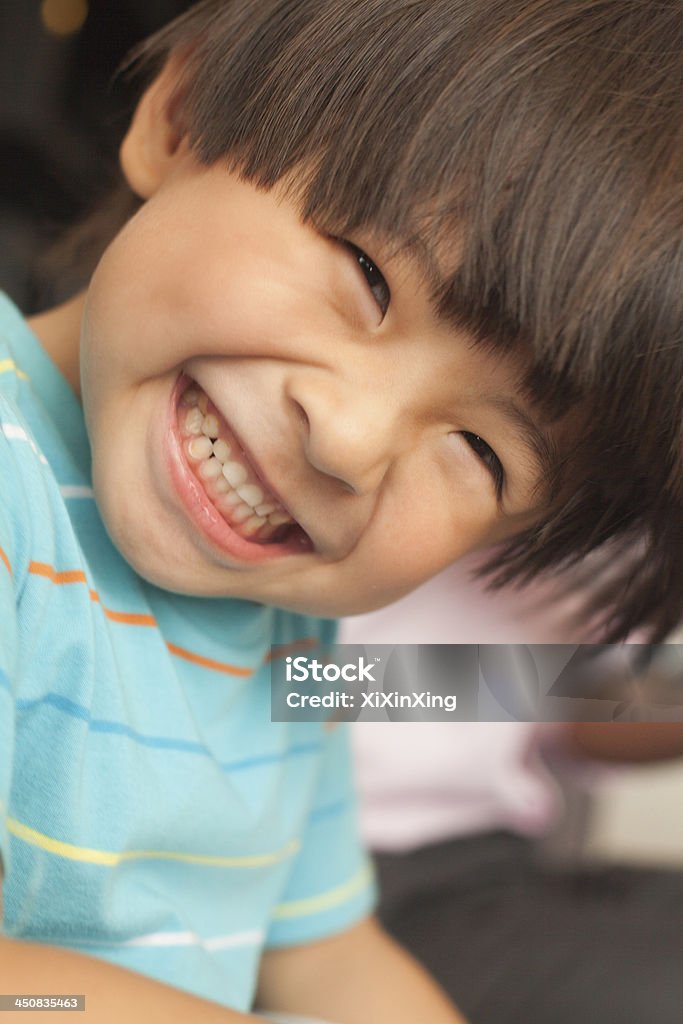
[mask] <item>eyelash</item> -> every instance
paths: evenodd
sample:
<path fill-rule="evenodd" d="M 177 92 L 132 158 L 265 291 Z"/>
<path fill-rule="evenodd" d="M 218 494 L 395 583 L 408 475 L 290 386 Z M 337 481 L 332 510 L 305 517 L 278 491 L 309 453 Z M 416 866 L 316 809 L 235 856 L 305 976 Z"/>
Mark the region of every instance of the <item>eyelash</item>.
<path fill-rule="evenodd" d="M 468 444 L 483 463 L 493 478 L 497 498 L 500 502 L 505 481 L 505 473 L 502 464 L 494 451 L 484 439 L 474 433 L 463 431 L 462 434 Z"/>
<path fill-rule="evenodd" d="M 347 240 L 343 240 L 343 243 L 357 260 L 362 272 L 366 278 L 368 286 L 382 314 L 382 320 L 386 316 L 391 300 L 391 293 L 385 278 L 372 260 L 363 250 Z"/>
<path fill-rule="evenodd" d="M 374 263 L 366 253 L 353 243 L 346 240 L 340 240 L 356 258 L 363 273 L 367 280 L 369 288 L 384 318 L 388 310 L 391 299 L 391 292 L 385 279 Z M 493 479 L 497 501 L 501 500 L 505 479 L 505 473 L 502 464 L 494 451 L 483 438 L 471 432 L 463 431 L 462 435 L 468 444 L 485 466 Z"/>

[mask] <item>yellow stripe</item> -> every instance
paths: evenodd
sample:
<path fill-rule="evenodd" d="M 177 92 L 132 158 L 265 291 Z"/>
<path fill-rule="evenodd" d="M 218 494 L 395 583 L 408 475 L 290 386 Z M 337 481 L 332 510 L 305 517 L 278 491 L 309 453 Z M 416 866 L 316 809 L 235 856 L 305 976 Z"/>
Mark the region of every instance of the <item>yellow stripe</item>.
<path fill-rule="evenodd" d="M 14 372 L 18 378 L 28 381 L 29 379 L 28 375 L 18 368 L 15 362 L 10 359 L 0 360 L 0 374 Z"/>
<path fill-rule="evenodd" d="M 274 919 L 287 919 L 321 912 L 332 908 L 343 903 L 370 884 L 373 877 L 372 868 L 366 864 L 352 879 L 340 886 L 317 896 L 281 904 L 275 909 L 273 915 Z"/>
<path fill-rule="evenodd" d="M 299 840 L 292 840 L 281 850 L 276 852 L 238 857 L 225 857 L 189 854 L 169 851 L 156 851 L 150 850 L 117 852 L 83 847 L 60 841 L 39 832 L 11 818 L 7 818 L 7 828 L 16 838 L 51 853 L 71 860 L 99 864 L 105 866 L 115 866 L 126 861 L 152 859 L 176 861 L 195 865 L 219 868 L 255 868 L 269 865 L 285 859 L 299 851 L 300 844 Z"/>

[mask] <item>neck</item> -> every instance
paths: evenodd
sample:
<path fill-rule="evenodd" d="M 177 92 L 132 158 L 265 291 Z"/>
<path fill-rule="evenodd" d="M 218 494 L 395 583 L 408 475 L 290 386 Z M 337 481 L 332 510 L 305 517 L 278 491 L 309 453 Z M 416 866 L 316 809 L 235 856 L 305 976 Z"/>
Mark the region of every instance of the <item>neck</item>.
<path fill-rule="evenodd" d="M 83 291 L 65 303 L 38 315 L 28 319 L 29 326 L 39 339 L 43 347 L 70 385 L 79 399 L 81 398 L 79 361 L 81 322 L 87 293 Z"/>

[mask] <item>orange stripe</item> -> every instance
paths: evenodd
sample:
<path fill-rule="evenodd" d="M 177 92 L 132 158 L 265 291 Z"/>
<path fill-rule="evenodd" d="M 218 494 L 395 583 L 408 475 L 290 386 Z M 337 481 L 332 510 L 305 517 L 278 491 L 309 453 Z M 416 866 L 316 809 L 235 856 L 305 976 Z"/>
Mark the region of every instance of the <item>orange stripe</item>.
<path fill-rule="evenodd" d="M 83 583 L 87 583 L 85 573 L 79 570 L 56 572 L 54 568 L 45 563 L 31 562 L 28 568 L 29 573 L 50 579 L 53 583 L 61 585 L 64 584 Z"/>
<path fill-rule="evenodd" d="M 5 565 L 10 575 L 13 575 L 11 566 L 8 557 L 4 551 L 0 546 L 0 559 Z"/>
<path fill-rule="evenodd" d="M 305 649 L 309 649 L 318 645 L 318 639 L 313 637 L 310 637 L 297 640 L 285 645 L 274 648 L 271 653 L 267 656 L 266 661 L 268 662 L 281 659 L 298 650 Z"/>
<path fill-rule="evenodd" d="M 80 583 L 88 583 L 85 573 L 80 570 L 74 570 L 58 572 L 47 563 L 31 562 L 29 566 L 29 573 L 46 578 L 55 584 L 60 585 Z M 153 616 L 146 614 L 117 612 L 102 606 L 105 616 L 112 621 L 133 625 L 144 626 L 156 626 L 156 621 Z M 90 588 L 89 593 L 91 601 L 102 604 L 98 593 Z"/>
<path fill-rule="evenodd" d="M 196 654 L 167 641 L 166 646 L 171 653 L 187 661 L 224 674 L 247 678 L 255 674 L 255 669 L 225 663 Z M 56 584 L 87 583 L 85 573 L 80 570 L 57 572 L 47 563 L 31 562 L 29 566 L 29 573 L 47 578 Z M 109 620 L 124 624 L 149 627 L 154 627 L 158 624 L 153 616 L 146 614 L 117 612 L 102 606 L 105 615 Z M 267 657 L 267 661 L 286 656 L 291 650 L 307 649 L 316 645 L 318 641 L 314 638 L 304 638 L 290 644 L 281 646 Z M 102 604 L 99 595 L 95 590 L 89 589 L 90 600 Z M 11 568 L 4 552 L 0 549 L 0 556 L 11 573 Z"/>
<path fill-rule="evenodd" d="M 256 669 L 247 668 L 224 663 L 195 654 L 167 641 L 167 647 L 171 653 L 190 662 L 222 673 L 246 678 L 255 674 Z M 316 646 L 319 641 L 315 638 L 305 638 L 280 647 L 266 658 L 266 662 L 283 657 L 291 650 L 306 649 Z"/>
<path fill-rule="evenodd" d="M 193 663 L 226 674 L 244 677 L 248 677 L 256 673 L 254 669 L 237 666 L 221 662 L 198 655 L 167 641 L 166 645 L 171 653 L 183 659 Z"/>
<path fill-rule="evenodd" d="M 127 613 L 119 612 L 108 609 L 103 606 L 103 610 L 106 617 L 112 621 L 125 624 L 153 627 L 157 625 L 156 619 L 151 615 L 139 613 Z"/>

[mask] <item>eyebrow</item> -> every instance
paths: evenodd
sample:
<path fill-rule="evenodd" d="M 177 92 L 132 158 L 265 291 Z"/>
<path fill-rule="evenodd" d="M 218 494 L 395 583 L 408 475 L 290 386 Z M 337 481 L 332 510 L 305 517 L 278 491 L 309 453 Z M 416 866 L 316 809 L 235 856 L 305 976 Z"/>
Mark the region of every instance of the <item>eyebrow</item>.
<path fill-rule="evenodd" d="M 556 470 L 559 458 L 558 448 L 555 442 L 513 398 L 489 393 L 484 399 L 488 404 L 499 411 L 508 421 L 524 446 L 531 451 L 540 474 L 542 486 L 539 491 L 548 503 L 552 503 L 558 496 L 558 482 Z"/>

